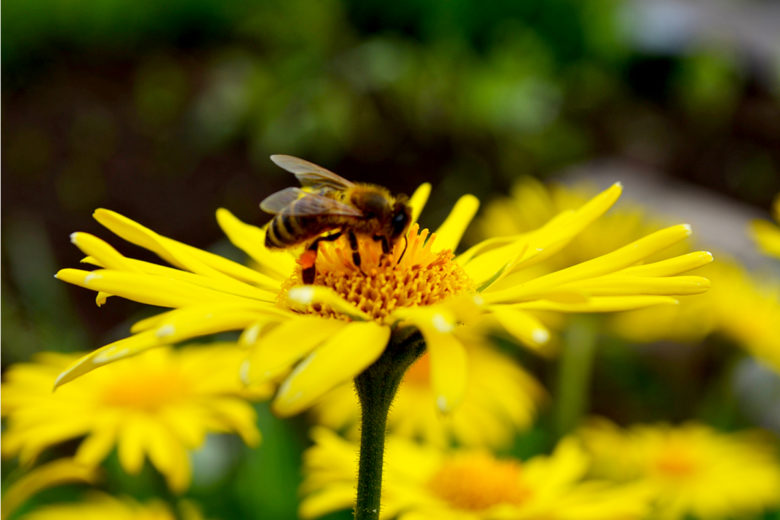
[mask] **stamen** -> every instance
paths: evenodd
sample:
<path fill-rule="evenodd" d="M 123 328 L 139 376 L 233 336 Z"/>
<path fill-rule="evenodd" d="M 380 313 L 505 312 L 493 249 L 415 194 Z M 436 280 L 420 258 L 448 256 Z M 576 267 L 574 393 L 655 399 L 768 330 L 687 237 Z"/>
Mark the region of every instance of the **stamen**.
<path fill-rule="evenodd" d="M 389 254 L 383 253 L 381 243 L 370 237 L 357 236 L 358 250 L 361 260 L 360 266 L 356 266 L 353 257 L 353 248 L 344 237 L 332 242 L 320 242 L 316 260 L 316 272 L 313 284 L 331 288 L 340 296 L 373 318 L 381 321 L 399 307 L 424 306 L 433 304 L 466 291 L 473 291 L 473 284 L 460 266 L 453 261 L 454 255 L 448 250 L 434 253 L 430 248 L 436 238 L 427 229 L 420 231 L 418 225 L 414 224 L 403 241 L 396 241 Z M 303 257 L 293 276 L 284 284 L 280 298 L 282 305 L 287 299 L 287 291 L 302 283 Z M 314 304 L 304 311 L 341 319 L 350 318 L 324 305 Z"/>

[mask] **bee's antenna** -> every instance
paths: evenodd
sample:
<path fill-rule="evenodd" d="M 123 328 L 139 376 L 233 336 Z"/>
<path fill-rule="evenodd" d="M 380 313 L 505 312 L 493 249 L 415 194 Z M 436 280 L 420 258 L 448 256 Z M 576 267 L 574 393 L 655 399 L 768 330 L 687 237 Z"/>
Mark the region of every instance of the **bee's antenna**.
<path fill-rule="evenodd" d="M 401 255 L 400 256 L 397 262 L 397 264 L 400 263 L 401 260 L 405 254 L 407 250 L 408 246 L 408 239 L 406 235 L 404 235 L 405 245 Z"/>

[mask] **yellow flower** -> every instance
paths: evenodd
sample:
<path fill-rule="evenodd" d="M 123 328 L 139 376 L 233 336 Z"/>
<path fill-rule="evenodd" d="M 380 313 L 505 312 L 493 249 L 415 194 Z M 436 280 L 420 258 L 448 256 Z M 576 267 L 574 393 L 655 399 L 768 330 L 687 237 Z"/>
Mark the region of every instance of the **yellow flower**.
<path fill-rule="evenodd" d="M 235 345 L 217 345 L 208 347 L 160 348 L 86 375 L 52 393 L 52 383 L 58 374 L 80 356 L 69 354 L 43 353 L 32 363 L 12 365 L 7 372 L 2 388 L 2 415 L 8 419 L 2 435 L 2 452 L 4 456 L 18 456 L 23 465 L 31 464 L 44 449 L 62 442 L 86 436 L 77 449 L 74 461 L 87 466 L 97 466 L 116 445 L 120 462 L 125 471 L 135 474 L 141 470 L 146 456 L 165 477 L 172 490 L 182 491 L 189 485 L 191 471 L 188 451 L 201 446 L 208 432 L 237 433 L 249 444 L 257 444 L 259 440 L 254 409 L 245 400 L 269 397 L 269 388 L 247 388 L 238 380 L 238 370 L 244 355 Z"/>
<path fill-rule="evenodd" d="M 455 439 L 460 445 L 476 447 L 483 446 L 504 447 L 511 442 L 516 431 L 528 427 L 535 417 L 538 406 L 546 398 L 544 390 L 538 382 L 509 357 L 486 345 L 480 337 L 463 342 L 469 361 L 469 376 L 462 404 L 450 414 L 442 415 L 435 405 L 435 397 L 430 378 L 430 355 L 424 353 L 406 372 L 393 401 L 388 418 L 388 431 L 402 436 L 418 438 L 440 446 L 446 445 Z M 349 437 L 357 439 L 360 414 L 360 406 L 352 384 L 343 384 L 325 395 L 313 409 L 319 423 L 334 429 L 349 427 Z"/>
<path fill-rule="evenodd" d="M 756 432 L 730 434 L 720 433 L 704 425 L 692 424 L 676 427 L 666 425 L 650 426 L 636 426 L 623 430 L 605 421 L 598 421 L 582 430 L 581 436 L 594 458 L 594 471 L 596 475 L 619 480 L 644 483 L 652 489 L 655 496 L 656 518 L 669 519 L 685 518 L 689 515 L 708 519 L 743 515 L 780 504 L 780 468 L 774 447 Z"/>
<path fill-rule="evenodd" d="M 95 483 L 97 476 L 97 468 L 80 464 L 71 459 L 57 459 L 36 468 L 22 476 L 5 490 L 2 497 L 2 511 L 0 517 L 4 520 L 10 516 L 12 512 L 34 495 L 43 490 L 58 485 L 68 483 Z"/>
<path fill-rule="evenodd" d="M 647 510 L 647 491 L 638 485 L 615 485 L 585 480 L 589 458 L 576 440 L 564 439 L 550 456 L 538 456 L 526 461 L 497 458 L 488 452 L 476 450 L 443 451 L 434 447 L 416 444 L 402 438 L 389 436 L 387 442 L 380 518 L 397 518 L 401 520 L 478 520 L 501 519 L 550 520 L 601 520 L 642 518 Z M 301 490 L 304 495 L 299 512 L 302 518 L 315 518 L 334 511 L 351 507 L 354 502 L 356 469 L 355 446 L 322 427 L 313 431 L 315 445 L 304 454 L 304 480 Z"/>
<path fill-rule="evenodd" d="M 109 210 L 96 210 L 95 219 L 121 237 L 156 253 L 174 268 L 124 257 L 104 241 L 85 233 L 74 233 L 72 240 L 99 270 L 62 269 L 57 278 L 98 292 L 98 304 L 113 295 L 173 309 L 135 324 L 130 337 L 105 346 L 75 363 L 59 377 L 59 385 L 102 365 L 161 344 L 229 330 L 243 330 L 240 343 L 252 348 L 242 377 L 250 383 L 283 379 L 272 406 L 279 415 L 291 415 L 308 407 L 325 392 L 357 376 L 383 353 L 392 331 L 411 325 L 421 332 L 430 356 L 431 378 L 438 408 L 446 413 L 457 406 L 465 394 L 467 362 L 465 349 L 453 333 L 460 324 L 487 315 L 523 343 L 540 348 L 550 338 L 547 329 L 528 311 L 599 312 L 621 310 L 677 301 L 668 295 L 700 293 L 709 286 L 703 277 L 676 275 L 712 261 L 710 253 L 698 252 L 647 264 L 644 259 L 690 235 L 690 227 L 681 224 L 660 230 L 617 250 L 560 271 L 529 278 L 524 270 L 558 251 L 612 205 L 621 193 L 618 183 L 575 210 L 563 212 L 534 232 L 485 240 L 456 257 L 452 254 L 479 204 L 473 196 L 463 196 L 434 235 L 414 224 L 388 255 L 382 255 L 379 244 L 369 239 L 360 242 L 361 268 L 355 267 L 346 239 L 320 244 L 314 285 L 301 285 L 301 269 L 292 251 L 273 252 L 264 247 L 264 230 L 241 222 L 224 209 L 217 212 L 217 219 L 228 237 L 260 267 L 256 270 L 167 238 Z M 424 184 L 410 200 L 415 220 L 427 198 L 430 187 Z"/>
<path fill-rule="evenodd" d="M 143 504 L 129 498 L 115 498 L 101 493 L 93 493 L 85 501 L 77 503 L 57 504 L 43 506 L 22 517 L 22 520 L 172 520 L 202 520 L 203 517 L 195 506 L 187 501 L 182 501 L 179 505 L 177 514 L 172 511 L 162 501 L 153 500 Z"/>
<path fill-rule="evenodd" d="M 754 239 L 762 251 L 767 254 L 780 259 L 780 227 L 770 222 L 763 220 L 755 220 L 751 225 L 751 231 Z M 775 222 L 780 223 L 780 194 L 775 199 L 773 205 L 773 215 Z"/>

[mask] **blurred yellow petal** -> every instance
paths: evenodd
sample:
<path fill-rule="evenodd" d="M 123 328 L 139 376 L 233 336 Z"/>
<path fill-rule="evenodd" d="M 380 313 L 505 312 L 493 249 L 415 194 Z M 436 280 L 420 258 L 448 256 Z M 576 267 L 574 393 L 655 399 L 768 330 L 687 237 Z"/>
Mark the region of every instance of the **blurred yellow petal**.
<path fill-rule="evenodd" d="M 84 466 L 75 462 L 71 459 L 58 459 L 36 468 L 23 476 L 6 489 L 2 498 L 2 519 L 8 518 L 14 511 L 31 497 L 44 489 L 67 483 L 83 483 L 94 484 L 97 479 L 97 468 Z"/>
<path fill-rule="evenodd" d="M 763 252 L 776 258 L 780 258 L 780 227 L 764 220 L 756 220 L 751 223 L 750 231 L 753 238 Z"/>
<path fill-rule="evenodd" d="M 416 310 L 409 310 L 398 314 L 417 327 L 424 337 L 427 350 L 430 356 L 430 366 L 432 387 L 436 395 L 436 405 L 441 412 L 448 413 L 460 404 L 465 394 L 467 379 L 467 361 L 465 349 L 458 339 L 452 334 L 456 326 L 455 316 L 446 308 L 439 308 L 429 307 Z"/>
<path fill-rule="evenodd" d="M 454 251 L 457 247 L 464 232 L 476 213 L 479 206 L 479 200 L 472 195 L 463 195 L 456 203 L 448 216 L 435 233 L 437 237 L 435 242 L 432 246 L 432 251 L 436 252 L 448 249 Z"/>
<path fill-rule="evenodd" d="M 423 183 L 416 189 L 410 198 L 408 204 L 412 211 L 411 220 L 412 223 L 417 222 L 420 215 L 428 200 L 431 190 L 431 183 Z"/>
<path fill-rule="evenodd" d="M 119 429 L 119 433 L 117 445 L 117 450 L 119 461 L 124 471 L 132 475 L 139 474 L 143 466 L 146 447 L 146 439 L 149 433 L 147 427 L 146 420 L 138 418 L 141 420 L 129 420 Z"/>
<path fill-rule="evenodd" d="M 80 445 L 74 457 L 77 462 L 87 465 L 97 466 L 103 461 L 110 452 L 116 442 L 118 432 L 115 424 L 102 424 L 100 429 L 92 432 Z"/>
<path fill-rule="evenodd" d="M 292 415 L 307 407 L 327 390 L 353 378 L 379 357 L 387 344 L 390 334 L 390 328 L 372 321 L 351 323 L 336 333 L 296 366 L 292 373 L 281 386 L 273 403 L 273 410 L 281 416 Z"/>
<path fill-rule="evenodd" d="M 505 305 L 493 305 L 489 307 L 489 311 L 496 319 L 505 330 L 519 341 L 528 346 L 541 353 L 549 354 L 550 350 L 547 346 L 549 344 L 550 334 L 546 327 L 536 318 L 529 313 L 523 310 L 509 307 Z"/>

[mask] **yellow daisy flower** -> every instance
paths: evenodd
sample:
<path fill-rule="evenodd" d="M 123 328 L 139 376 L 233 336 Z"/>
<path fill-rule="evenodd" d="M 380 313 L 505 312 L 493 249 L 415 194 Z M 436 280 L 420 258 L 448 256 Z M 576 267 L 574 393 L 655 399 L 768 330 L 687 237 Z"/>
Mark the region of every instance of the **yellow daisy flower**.
<path fill-rule="evenodd" d="M 145 457 L 165 476 L 171 489 L 182 492 L 189 484 L 191 471 L 188 451 L 201 446 L 208 432 L 237 433 L 251 446 L 260 441 L 255 412 L 246 399 L 256 400 L 270 396 L 269 387 L 246 387 L 239 381 L 238 371 L 245 354 L 233 344 L 217 344 L 209 347 L 160 348 L 83 376 L 79 380 L 52 392 L 52 383 L 58 374 L 81 356 L 70 354 L 42 353 L 31 363 L 17 364 L 9 367 L 2 385 L 2 416 L 6 418 L 6 426 L 2 434 L 2 452 L 4 456 L 18 456 L 22 465 L 30 465 L 44 449 L 62 442 L 83 437 L 75 455 L 75 462 L 88 466 L 99 465 L 116 445 L 122 469 L 134 475 L 142 469 Z"/>
<path fill-rule="evenodd" d="M 774 447 L 756 431 L 733 434 L 720 433 L 704 425 L 691 424 L 675 427 L 666 425 L 648 426 L 636 426 L 623 430 L 606 421 L 598 421 L 582 430 L 581 435 L 586 447 L 594 457 L 594 473 L 600 477 L 606 477 L 624 482 L 639 482 L 651 487 L 655 496 L 655 518 L 667 520 L 686 518 L 688 514 L 703 519 L 730 517 L 752 513 L 780 504 L 780 464 Z"/>
<path fill-rule="evenodd" d="M 430 356 L 426 353 L 413 363 L 404 375 L 394 399 L 388 417 L 388 431 L 400 436 L 417 438 L 439 446 L 448 445 L 453 439 L 460 445 L 474 447 L 484 446 L 505 447 L 511 442 L 516 431 L 527 428 L 535 418 L 538 407 L 546 397 L 545 391 L 535 378 L 519 366 L 514 360 L 485 344 L 483 338 L 476 337 L 463 341 L 469 361 L 469 376 L 463 400 L 460 406 L 448 415 L 442 415 L 435 405 L 435 397 L 430 378 Z M 359 431 L 360 408 L 353 384 L 343 384 L 325 395 L 313 408 L 318 423 L 333 429 L 348 428 L 349 438 L 357 438 Z"/>
<path fill-rule="evenodd" d="M 58 459 L 40 466 L 23 475 L 5 489 L 2 496 L 0 517 L 4 520 L 21 505 L 34 495 L 45 489 L 67 483 L 84 483 L 93 484 L 97 479 L 97 468 L 80 464 L 71 459 Z"/>
<path fill-rule="evenodd" d="M 614 485 L 584 479 L 590 460 L 578 442 L 571 438 L 561 441 L 552 455 L 535 457 L 527 461 L 497 458 L 488 452 L 479 450 L 444 451 L 430 446 L 416 444 L 400 437 L 388 436 L 387 451 L 380 518 L 397 518 L 401 520 L 478 520 L 501 519 L 550 520 L 623 520 L 643 518 L 647 510 L 648 492 L 640 485 Z M 315 518 L 337 510 L 347 509 L 354 503 L 355 467 L 355 446 L 326 429 L 318 428 L 313 431 L 315 445 L 304 453 L 304 479 L 301 489 L 304 496 L 298 512 L 303 519 Z"/>
<path fill-rule="evenodd" d="M 622 190 L 618 183 L 575 210 L 565 211 L 534 232 L 485 240 L 456 257 L 452 254 L 479 204 L 473 196 L 462 197 L 435 234 L 412 225 L 404 240 L 399 240 L 389 255 L 382 255 L 379 244 L 369 239 L 360 242 L 361 268 L 354 267 L 350 246 L 342 240 L 320 244 L 314 284 L 301 286 L 301 269 L 293 252 L 268 250 L 264 245 L 265 230 L 240 222 L 226 210 L 219 210 L 216 217 L 228 237 L 260 267 L 253 269 L 160 235 L 116 213 L 97 209 L 95 219 L 122 238 L 153 251 L 174 268 L 125 257 L 105 242 L 88 233 L 75 233 L 71 238 L 98 270 L 62 269 L 57 278 L 98 292 L 98 304 L 112 295 L 173 309 L 134 325 L 131 336 L 98 349 L 64 371 L 56 383 L 60 385 L 105 364 L 158 345 L 228 330 L 243 330 L 240 342 L 252 348 L 243 376 L 249 382 L 283 379 L 272 406 L 279 415 L 291 415 L 308 407 L 329 390 L 361 373 L 383 353 L 393 331 L 403 331 L 411 326 L 420 332 L 430 356 L 431 379 L 439 410 L 450 411 L 458 405 L 466 392 L 466 351 L 453 333 L 459 324 L 487 315 L 525 344 L 540 347 L 550 338 L 547 329 L 528 311 L 597 312 L 621 310 L 677 301 L 668 295 L 700 293 L 708 288 L 708 281 L 700 276 L 674 276 L 712 261 L 709 252 L 696 252 L 647 264 L 644 259 L 686 238 L 692 230 L 683 224 L 660 230 L 614 251 L 560 271 L 529 279 L 523 271 L 560 250 L 613 204 Z M 415 220 L 427 198 L 430 187 L 424 184 L 409 200 Z"/>
<path fill-rule="evenodd" d="M 766 254 L 780 259 L 780 226 L 764 220 L 755 220 L 751 226 L 751 232 L 760 249 Z M 780 194 L 774 200 L 772 212 L 775 222 L 780 223 Z"/>
<path fill-rule="evenodd" d="M 200 520 L 204 518 L 198 509 L 191 502 L 183 501 L 179 504 L 178 511 L 174 512 L 163 502 L 159 500 L 153 500 L 142 504 L 130 498 L 125 497 L 117 498 L 98 493 L 92 493 L 85 501 L 77 503 L 57 504 L 43 506 L 23 516 L 21 520 L 103 520 L 107 519 L 120 520 Z"/>

